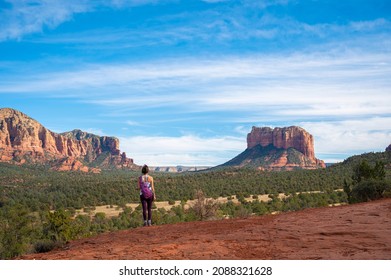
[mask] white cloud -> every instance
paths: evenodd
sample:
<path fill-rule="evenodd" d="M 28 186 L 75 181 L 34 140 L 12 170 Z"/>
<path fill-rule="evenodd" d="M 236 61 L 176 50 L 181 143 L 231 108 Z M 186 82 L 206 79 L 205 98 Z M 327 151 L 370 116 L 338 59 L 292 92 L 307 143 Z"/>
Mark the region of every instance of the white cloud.
<path fill-rule="evenodd" d="M 0 41 L 11 39 L 20 39 L 27 34 L 38 33 L 42 32 L 46 28 L 53 29 L 59 26 L 59 25 L 72 19 L 75 14 L 90 12 L 94 11 L 99 7 L 110 7 L 119 8 L 139 6 L 149 4 L 155 4 L 161 2 L 161 0 L 110 0 L 112 1 L 98 0 L 91 1 L 85 0 L 68 0 L 64 1 L 54 0 L 5 0 L 8 6 L 0 11 Z"/>
<path fill-rule="evenodd" d="M 102 136 L 107 135 L 102 129 L 98 128 L 89 128 L 81 130 L 88 133 L 94 134 L 98 136 Z"/>
<path fill-rule="evenodd" d="M 140 126 L 142 125 L 138 122 L 130 120 L 126 121 L 126 124 L 130 126 Z"/>
<path fill-rule="evenodd" d="M 360 43 L 376 45 L 365 36 L 372 32 L 387 34 L 391 29 L 391 22 L 383 18 L 378 18 L 371 21 L 352 21 L 342 25 L 333 23 L 309 24 L 288 16 L 275 16 L 269 13 L 259 12 L 270 6 L 289 4 L 289 0 L 256 1 L 202 0 L 207 3 L 232 2 L 225 5 L 223 10 L 210 7 L 200 11 L 188 12 L 184 15 L 175 13 L 165 16 L 154 18 L 156 25 L 152 24 L 136 30 L 129 29 L 97 30 L 93 36 L 94 30 L 82 31 L 79 35 L 60 34 L 61 37 L 51 38 L 46 37 L 38 40 L 56 43 L 66 42 L 71 43 L 89 43 L 88 48 L 106 47 L 113 47 L 113 40 L 116 44 L 114 47 L 137 47 L 156 45 L 172 45 L 182 41 L 189 42 L 205 43 L 255 39 L 273 40 L 283 38 L 311 38 L 315 36 L 322 39 L 326 38 L 335 42 L 340 42 L 341 34 L 348 37 L 343 39 L 342 45 L 353 33 L 357 37 L 364 36 Z M 113 0 L 109 1 L 99 0 L 93 1 L 79 0 L 56 1 L 52 0 L 5 0 L 9 3 L 9 8 L 3 9 L 0 13 L 0 41 L 10 39 L 20 39 L 27 34 L 40 33 L 46 28 L 54 29 L 61 24 L 72 19 L 75 14 L 93 12 L 103 7 L 117 9 L 125 9 L 145 5 L 154 5 L 172 3 L 179 5 L 177 0 Z M 180 18 L 180 25 L 174 24 L 170 21 L 176 22 Z M 127 38 L 137 38 L 137 40 L 131 40 Z M 121 41 L 121 46 L 117 46 Z"/>
<path fill-rule="evenodd" d="M 0 24 L 2 27 L 0 33 L 0 41 L 8 39 L 20 39 L 23 35 L 38 32 L 42 32 L 43 28 L 54 28 L 62 23 L 71 19 L 74 14 L 88 11 L 90 8 L 86 0 L 55 1 L 49 0 L 13 0 L 15 1 L 6 0 L 9 4 L 9 8 L 3 9 L 0 13 Z"/>
<path fill-rule="evenodd" d="M 243 139 L 220 137 L 203 138 L 194 136 L 170 137 L 131 137 L 121 139 L 121 148 L 139 164 L 151 162 L 150 165 L 214 165 L 223 163 L 245 149 L 245 128 L 262 123 L 287 126 L 300 124 L 315 136 L 316 154 L 324 155 L 349 154 L 383 149 L 390 143 L 391 81 L 391 57 L 386 53 L 343 53 L 339 54 L 321 53 L 309 53 L 286 56 L 260 56 L 226 57 L 196 60 L 187 58 L 147 62 L 136 64 L 99 65 L 87 66 L 75 71 L 47 73 L 26 76 L 25 80 L 15 79 L 15 83 L 0 82 L 0 92 L 24 92 L 33 94 L 60 95 L 69 96 L 81 102 L 105 107 L 105 114 L 115 113 L 117 117 L 129 118 L 128 126 L 146 125 L 135 121 L 146 109 L 155 126 L 163 126 L 181 119 L 192 121 L 193 116 L 210 118 L 211 126 L 221 123 L 230 124 L 232 131 L 223 135 L 243 135 Z"/>
<path fill-rule="evenodd" d="M 349 24 L 349 28 L 350 28 L 354 31 L 370 31 L 377 30 L 380 28 L 381 30 L 385 30 L 390 29 L 390 21 L 387 20 L 383 18 L 379 18 L 371 21 L 360 21 L 350 22 Z"/>
<path fill-rule="evenodd" d="M 247 112 L 239 122 L 248 122 L 263 115 L 271 118 L 284 119 L 301 119 L 319 117 L 340 117 L 344 118 L 388 114 L 391 110 L 390 88 L 391 60 L 389 54 L 350 54 L 330 55 L 318 53 L 303 55 L 295 55 L 284 57 L 275 56 L 227 57 L 213 60 L 199 59 L 187 59 L 158 61 L 129 65 L 94 65 L 76 71 L 38 74 L 23 79 L 15 78 L 15 82 L 6 81 L 0 82 L 0 92 L 35 92 L 67 96 L 89 103 L 116 108 L 175 108 L 189 112 Z"/>
<path fill-rule="evenodd" d="M 150 46 L 177 46 L 179 42 L 193 42 L 205 53 L 210 50 L 206 45 L 216 44 L 212 51 L 224 46 L 227 42 L 240 41 L 243 46 L 277 40 L 300 40 L 295 54 L 271 55 L 242 55 L 209 58 L 185 57 L 137 63 L 124 62 L 109 64 L 95 64 L 85 65 L 81 59 L 66 71 L 57 70 L 50 61 L 40 61 L 39 65 L 20 63 L 0 62 L 0 94 L 21 93 L 39 97 L 65 97 L 89 104 L 103 106 L 107 115 L 116 114 L 123 117 L 121 125 L 128 124 L 127 129 L 132 133 L 144 123 L 133 121 L 139 120 L 141 108 L 154 113 L 155 123 L 160 125 L 201 116 L 206 111 L 212 125 L 218 122 L 234 123 L 233 134 L 245 136 L 247 127 L 261 123 L 301 123 L 311 133 L 316 136 L 317 153 L 330 154 L 384 149 L 390 138 L 389 132 L 391 105 L 391 57 L 389 52 L 391 21 L 382 18 L 369 21 L 348 22 L 342 25 L 332 23 L 308 24 L 287 16 L 278 17 L 258 11 L 268 6 L 288 4 L 287 0 L 251 1 L 243 0 L 226 6 L 223 10 L 213 9 L 216 5 L 208 5 L 207 10 L 155 17 L 137 29 L 103 30 L 98 25 L 95 30 L 83 30 L 78 34 L 53 34 L 55 37 L 32 38 L 33 43 L 68 44 L 73 47 L 126 49 Z M 65 22 L 72 20 L 76 14 L 92 12 L 99 7 L 122 9 L 143 5 L 176 2 L 168 0 L 122 0 L 102 1 L 73 0 L 63 1 L 41 0 L 8 0 L 9 5 L 0 11 L 0 41 L 23 38 L 28 34 L 44 32 L 46 28 L 53 29 Z M 179 137 L 132 137 L 123 139 L 124 150 L 138 162 L 151 162 L 155 164 L 220 164 L 245 149 L 245 138 L 240 140 L 225 136 L 206 138 L 188 135 Z M 276 41 L 276 52 L 282 51 L 283 45 Z M 303 52 L 303 44 L 307 37 L 310 44 Z M 223 0 L 203 0 L 210 3 Z M 328 43 L 317 43 L 318 38 Z"/>
<path fill-rule="evenodd" d="M 259 12 L 270 6 L 287 4 L 291 1 L 280 0 L 266 1 L 243 1 L 205 0 L 210 3 L 233 2 L 218 8 L 213 5 L 202 10 L 184 12 L 179 14 L 174 12 L 160 17 L 156 16 L 153 21 L 136 29 L 123 28 L 121 29 L 115 28 L 108 30 L 106 26 L 99 26 L 94 30 L 83 30 L 79 33 L 63 34 L 53 34 L 48 37 L 31 39 L 46 43 L 65 43 L 76 44 L 72 47 L 94 49 L 117 49 L 158 46 L 176 45 L 180 42 L 189 42 L 197 45 L 221 43 L 225 44 L 230 41 L 242 41 L 251 40 L 250 44 L 290 38 L 297 43 L 297 39 L 306 45 L 301 39 L 311 39 L 315 38 L 344 45 L 352 38 L 361 38 L 360 42 L 354 44 L 361 47 L 368 45 L 375 47 L 378 43 L 368 39 L 367 35 L 372 33 L 387 35 L 391 29 L 391 23 L 388 19 L 379 18 L 369 21 L 353 21 L 342 24 L 331 23 L 311 24 L 306 23 L 289 16 L 276 16 L 267 12 Z M 175 5 L 182 5 L 175 0 L 150 0 L 74 1 L 74 0 L 59 2 L 47 0 L 39 0 L 41 12 L 37 13 L 24 1 L 20 1 L 21 5 L 28 7 L 29 12 L 21 17 L 16 9 L 8 13 L 4 13 L 3 20 L 5 28 L 0 33 L 0 40 L 10 30 L 13 25 L 18 26 L 17 30 L 21 31 L 9 36 L 11 38 L 19 37 L 25 34 L 39 32 L 45 27 L 53 28 L 66 21 L 70 20 L 74 14 L 85 12 L 92 12 L 101 7 L 107 7 L 117 9 L 125 9 L 143 5 L 167 4 L 171 2 Z M 22 22 L 23 17 L 27 22 L 31 22 L 32 29 Z M 380 37 L 376 37 L 374 41 L 379 41 Z M 129 38 L 138 38 L 130 41 Z M 255 39 L 261 41 L 251 42 Z"/>
<path fill-rule="evenodd" d="M 130 6 L 130 7 L 146 5 L 150 4 L 167 3 L 177 1 L 175 0 L 109 0 L 111 1 L 100 0 L 101 4 L 104 5 L 118 7 Z"/>
<path fill-rule="evenodd" d="M 239 137 L 224 136 L 218 137 L 202 137 L 191 135 L 185 135 L 177 137 L 147 136 L 120 137 L 121 150 L 125 151 L 127 155 L 133 158 L 137 164 L 148 164 L 154 166 L 170 166 L 183 165 L 198 166 L 202 165 L 215 166 L 223 163 L 233 158 L 246 149 L 246 134 L 251 131 L 249 127 L 239 126 L 233 130 L 243 135 Z M 340 161 L 348 156 L 368 152 L 375 152 L 384 151 L 387 146 L 391 143 L 391 129 L 390 125 L 391 121 L 391 117 L 375 117 L 364 120 L 354 120 L 323 122 L 303 122 L 295 124 L 305 129 L 314 136 L 315 151 L 318 158 L 325 160 L 327 162 L 335 162 Z M 272 126 L 270 125 L 257 125 L 260 126 Z"/>
<path fill-rule="evenodd" d="M 242 126 L 236 126 L 234 129 L 234 131 L 238 133 L 240 135 L 247 136 L 247 135 L 250 131 L 251 130 L 247 127 L 240 125 Z"/>
<path fill-rule="evenodd" d="M 200 0 L 207 3 L 214 3 L 225 2 L 232 1 L 230 0 Z"/>
<path fill-rule="evenodd" d="M 304 122 L 300 124 L 301 126 L 314 135 L 315 141 L 315 150 L 317 154 L 333 155 L 334 154 L 342 154 L 346 155 L 359 154 L 367 152 L 375 152 L 384 151 L 387 146 L 391 143 L 391 117 L 372 117 L 370 118 L 355 120 L 334 121 L 324 122 Z"/>
<path fill-rule="evenodd" d="M 140 136 L 130 137 L 126 138 L 120 137 L 121 150 L 125 151 L 127 155 L 133 158 L 137 164 L 148 164 L 154 166 L 161 166 L 190 165 L 194 166 L 199 165 L 204 165 L 213 166 L 221 164 L 235 156 L 246 148 L 246 140 L 241 138 L 229 137 L 229 136 L 213 138 L 203 138 L 192 135 L 186 135 L 178 137 Z"/>
<path fill-rule="evenodd" d="M 46 73 L 31 76 L 13 83 L 0 85 L 0 91 L 23 92 L 64 90 L 73 89 L 112 87 L 126 86 L 130 88 L 151 91 L 162 88 L 179 88 L 197 85 L 201 87 L 200 93 L 212 86 L 224 91 L 232 92 L 231 97 L 239 99 L 236 95 L 248 91 L 255 94 L 253 90 L 272 88 L 281 90 L 293 88 L 320 86 L 325 90 L 333 90 L 340 86 L 345 87 L 343 91 L 350 92 L 363 86 L 370 87 L 374 84 L 378 86 L 388 86 L 390 82 L 388 78 L 391 73 L 391 62 L 389 54 L 363 54 L 359 53 L 331 56 L 324 53 L 314 53 L 305 55 L 277 56 L 222 57 L 211 60 L 186 58 L 147 62 L 138 64 L 96 65 L 85 66 L 78 70 L 65 72 L 57 72 L 50 70 Z M 224 92 L 225 99 L 211 97 L 210 102 L 230 102 Z"/>

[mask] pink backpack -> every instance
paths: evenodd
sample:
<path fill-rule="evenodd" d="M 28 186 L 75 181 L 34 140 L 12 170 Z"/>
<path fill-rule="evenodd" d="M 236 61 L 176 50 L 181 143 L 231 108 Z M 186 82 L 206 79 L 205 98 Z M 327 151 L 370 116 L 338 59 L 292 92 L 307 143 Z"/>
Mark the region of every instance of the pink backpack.
<path fill-rule="evenodd" d="M 153 197 L 153 193 L 152 191 L 150 182 L 148 182 L 148 177 L 146 174 L 145 179 L 145 181 L 143 181 L 143 176 L 140 176 L 139 181 L 140 179 L 140 188 L 141 192 L 145 199 L 149 199 L 149 198 Z"/>

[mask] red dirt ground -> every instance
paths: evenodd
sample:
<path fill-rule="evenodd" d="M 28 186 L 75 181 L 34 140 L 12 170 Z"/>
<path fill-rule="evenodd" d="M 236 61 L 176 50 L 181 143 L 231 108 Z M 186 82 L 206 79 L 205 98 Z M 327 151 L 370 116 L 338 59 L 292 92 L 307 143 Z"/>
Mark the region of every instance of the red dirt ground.
<path fill-rule="evenodd" d="M 73 241 L 68 244 L 67 248 L 42 254 L 23 255 L 20 259 L 85 259 L 89 260 L 98 259 L 108 260 L 113 259 L 119 260 L 124 259 L 184 259 L 188 260 L 199 259 L 205 260 L 212 259 L 222 260 L 227 259 L 294 259 L 298 260 L 313 259 L 339 260 L 344 259 L 391 259 L 391 198 L 373 202 L 327 208 L 309 209 L 302 211 L 256 217 L 215 221 L 182 223 L 171 225 L 145 227 L 102 234 L 91 238 Z"/>

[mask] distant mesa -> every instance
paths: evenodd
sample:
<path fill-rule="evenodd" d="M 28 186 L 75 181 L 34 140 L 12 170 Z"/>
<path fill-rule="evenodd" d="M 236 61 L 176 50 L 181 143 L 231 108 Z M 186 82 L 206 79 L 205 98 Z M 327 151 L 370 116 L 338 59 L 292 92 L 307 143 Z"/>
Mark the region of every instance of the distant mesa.
<path fill-rule="evenodd" d="M 21 164 L 29 163 L 34 164 L 39 163 L 49 165 L 52 169 L 64 171 L 73 170 L 77 170 L 87 172 L 98 172 L 102 169 L 120 168 L 131 169 L 137 168 L 132 159 L 128 158 L 125 153 L 121 153 L 119 147 L 119 141 L 116 137 L 99 136 L 78 130 L 57 134 L 47 129 L 38 122 L 21 112 L 10 108 L 4 108 L 0 110 L 0 161 Z"/>
<path fill-rule="evenodd" d="M 315 157 L 313 136 L 302 128 L 295 126 L 278 128 L 260 127 L 252 127 L 251 132 L 247 136 L 247 149 L 236 157 L 221 166 L 244 167 L 254 167 L 261 170 L 274 170 L 279 171 L 283 170 L 304 169 L 309 169 L 326 168 L 325 163 Z"/>
<path fill-rule="evenodd" d="M 386 149 L 387 152 L 391 152 L 391 143 Z"/>
<path fill-rule="evenodd" d="M 177 173 L 188 172 L 193 172 L 205 170 L 211 168 L 207 166 L 153 166 L 155 167 L 150 167 L 150 170 L 157 172 Z"/>

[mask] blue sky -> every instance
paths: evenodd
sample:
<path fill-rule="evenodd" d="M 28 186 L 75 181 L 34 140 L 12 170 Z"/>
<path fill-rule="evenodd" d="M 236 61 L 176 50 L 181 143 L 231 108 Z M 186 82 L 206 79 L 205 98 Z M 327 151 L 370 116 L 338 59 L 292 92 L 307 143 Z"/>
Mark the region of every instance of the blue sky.
<path fill-rule="evenodd" d="M 316 156 L 328 162 L 340 161 L 351 155 L 374 151 L 383 151 L 391 142 L 391 1 L 371 0 L 340 1 L 336 0 L 267 0 L 263 1 L 197 0 L 115 0 L 111 1 L 0 0 L 0 107 L 11 107 L 26 113 L 54 132 L 64 132 L 77 128 L 100 135 L 114 136 L 120 138 L 120 148 L 138 164 L 163 165 L 215 165 L 224 163 L 246 149 L 246 136 L 253 126 L 281 127 L 295 125 L 301 126 L 314 135 Z"/>

